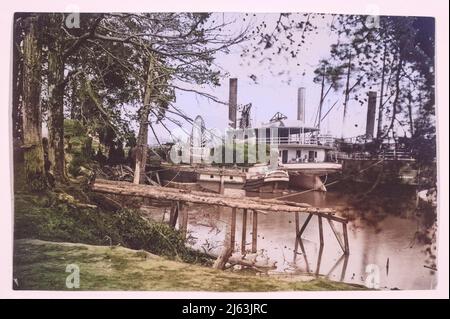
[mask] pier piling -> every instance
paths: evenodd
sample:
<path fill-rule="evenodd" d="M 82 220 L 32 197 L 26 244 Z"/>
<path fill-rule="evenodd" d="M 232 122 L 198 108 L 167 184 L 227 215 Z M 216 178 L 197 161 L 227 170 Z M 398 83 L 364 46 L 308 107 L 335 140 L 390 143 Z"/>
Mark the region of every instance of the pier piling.
<path fill-rule="evenodd" d="M 178 209 L 180 216 L 181 214 L 180 226 L 180 230 L 182 234 L 183 239 L 186 239 L 187 234 L 188 218 L 188 210 L 183 207 L 184 206 L 182 202 L 177 202 Z"/>
<path fill-rule="evenodd" d="M 321 248 L 322 248 L 324 244 L 323 233 L 323 228 L 322 217 L 320 216 L 318 216 L 319 233 L 319 237 L 320 243 Z"/>
<path fill-rule="evenodd" d="M 345 248 L 344 254 L 347 255 L 351 254 L 350 253 L 348 237 L 347 227 L 347 223 L 342 223 L 343 231 L 344 238 Z"/>
<path fill-rule="evenodd" d="M 234 250 L 235 244 L 236 226 L 236 220 L 237 208 L 232 208 L 231 220 L 230 233 L 230 245 L 233 250 Z"/>
<path fill-rule="evenodd" d="M 257 226 L 258 220 L 257 222 L 258 216 L 258 212 L 257 214 L 256 210 L 253 210 L 252 219 L 252 248 L 251 252 L 254 253 L 258 252 L 257 251 Z"/>
<path fill-rule="evenodd" d="M 242 228 L 241 247 L 241 254 L 243 255 L 245 254 L 246 238 L 247 219 L 247 209 L 243 209 L 242 220 Z"/>

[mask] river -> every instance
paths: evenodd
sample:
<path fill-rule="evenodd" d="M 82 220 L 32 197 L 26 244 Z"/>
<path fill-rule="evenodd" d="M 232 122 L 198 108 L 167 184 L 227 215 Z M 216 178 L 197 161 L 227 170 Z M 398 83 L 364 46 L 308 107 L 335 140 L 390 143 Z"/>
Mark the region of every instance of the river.
<path fill-rule="evenodd" d="M 258 252 L 277 262 L 276 269 L 270 273 L 301 275 L 307 273 L 326 276 L 333 280 L 359 284 L 365 284 L 369 268 L 376 277 L 380 289 L 394 289 L 411 290 L 432 289 L 436 284 L 436 273 L 425 266 L 427 258 L 425 250 L 427 246 L 418 240 L 416 235 L 421 223 L 414 210 L 414 198 L 410 196 L 402 197 L 397 199 L 402 206 L 394 206 L 403 211 L 395 213 L 382 211 L 368 212 L 354 205 L 350 196 L 336 191 L 327 192 L 308 192 L 288 199 L 321 207 L 330 207 L 349 212 L 352 217 L 348 225 L 350 255 L 345 257 L 328 223 L 324 221 L 324 234 L 325 244 L 322 251 L 320 251 L 317 217 L 313 218 L 303 234 L 301 243 L 296 243 L 294 213 L 258 214 Z M 218 253 L 223 241 L 225 228 L 230 219 L 231 209 L 202 206 L 191 206 L 188 226 L 191 245 L 197 249 Z M 239 250 L 242 225 L 242 211 L 237 212 L 236 250 Z M 251 237 L 248 226 L 246 249 L 249 250 L 251 245 Z M 306 214 L 300 214 L 300 225 L 307 218 Z M 385 205 L 386 201 L 380 198 L 380 205 Z M 251 213 L 246 224 L 251 225 Z"/>

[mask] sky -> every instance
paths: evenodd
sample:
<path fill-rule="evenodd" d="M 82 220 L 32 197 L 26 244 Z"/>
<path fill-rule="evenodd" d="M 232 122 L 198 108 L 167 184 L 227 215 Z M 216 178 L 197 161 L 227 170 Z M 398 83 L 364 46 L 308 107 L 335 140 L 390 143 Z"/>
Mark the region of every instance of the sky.
<path fill-rule="evenodd" d="M 216 55 L 215 63 L 224 73 L 220 87 L 206 87 L 191 86 L 194 88 L 211 94 L 223 102 L 228 102 L 229 78 L 238 78 L 238 105 L 252 103 L 251 116 L 252 127 L 257 127 L 263 122 L 268 122 L 277 111 L 284 114 L 290 119 L 297 119 L 297 91 L 299 87 L 306 87 L 306 125 L 313 125 L 320 99 L 320 85 L 313 82 L 314 72 L 320 60 L 329 57 L 330 45 L 336 42 L 338 36 L 330 30 L 330 25 L 333 21 L 332 16 L 328 15 L 313 24 L 318 25 L 318 34 L 310 33 L 306 38 L 307 43 L 301 49 L 300 53 L 294 58 L 281 55 L 263 54 L 259 59 L 243 59 L 240 55 L 245 47 L 249 47 L 254 43 L 248 41 L 232 47 L 229 54 L 221 53 Z M 365 133 L 365 126 L 367 105 L 362 106 L 356 101 L 349 100 L 345 131 L 342 126 L 343 106 L 343 93 L 331 91 L 324 102 L 322 114 L 324 115 L 334 103 L 338 101 L 321 126 L 321 133 L 330 133 L 337 137 L 353 137 Z M 220 104 L 194 93 L 177 91 L 174 105 L 192 118 L 198 115 L 202 116 L 208 129 L 217 129 L 224 132 L 228 124 L 228 106 Z M 266 22 L 268 31 L 273 29 L 279 16 L 277 13 L 263 14 L 246 14 L 216 13 L 213 18 L 217 20 L 234 21 L 225 32 L 237 33 L 247 25 L 256 26 L 262 21 Z M 156 125 L 155 129 L 160 141 L 171 141 L 171 135 L 160 125 Z M 174 136 L 185 135 L 185 133 L 170 122 L 169 128 Z M 300 14 L 295 14 L 291 18 L 300 21 L 306 19 Z M 149 137 L 150 144 L 156 143 L 155 137 L 150 132 Z M 270 63 L 267 58 L 262 64 L 257 61 L 269 57 L 273 58 Z M 190 131 L 191 126 L 186 122 L 184 131 Z M 250 78 L 250 74 L 256 76 L 256 82 Z M 301 37 L 300 31 L 294 37 Z"/>

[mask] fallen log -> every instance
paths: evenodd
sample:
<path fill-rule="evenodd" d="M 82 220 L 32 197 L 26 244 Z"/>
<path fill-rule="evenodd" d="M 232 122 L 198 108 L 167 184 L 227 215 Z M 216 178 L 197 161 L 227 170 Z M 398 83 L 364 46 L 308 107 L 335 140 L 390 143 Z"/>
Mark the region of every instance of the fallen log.
<path fill-rule="evenodd" d="M 189 202 L 199 204 L 207 204 L 242 209 L 258 210 L 270 212 L 299 212 L 317 215 L 331 219 L 343 223 L 348 223 L 345 218 L 334 216 L 335 211 L 328 208 L 318 208 L 307 205 L 298 205 L 298 203 L 269 200 L 247 197 L 239 198 L 227 196 L 196 191 L 189 191 L 156 186 L 152 186 L 146 185 L 96 179 L 91 186 L 92 190 L 96 192 L 132 196 L 151 198 L 162 200 L 168 200 Z"/>
<path fill-rule="evenodd" d="M 162 192 L 177 193 L 191 194 L 196 195 L 207 197 L 217 197 L 217 193 L 208 192 L 192 190 L 185 189 L 179 188 L 163 187 L 159 187 L 158 190 Z M 300 203 L 289 201 L 283 201 L 275 199 L 266 199 L 251 197 L 246 197 L 246 199 L 251 200 L 258 200 L 258 202 L 270 204 L 280 204 L 298 207 L 311 207 L 311 205 L 304 203 Z M 103 184 L 107 184 L 119 186 L 128 186 L 131 184 L 128 182 L 111 180 L 101 179 L 97 179 L 92 183 Z M 225 195 L 220 196 L 224 198 L 236 199 L 237 197 Z M 146 188 L 149 185 L 141 184 L 133 184 L 133 186 L 138 186 Z"/>
<path fill-rule="evenodd" d="M 252 268 L 259 271 L 271 269 L 275 269 L 277 261 L 265 262 L 261 261 L 257 261 L 256 258 L 250 259 L 246 259 L 247 256 L 238 255 L 230 254 L 227 260 L 222 265 L 221 263 L 222 268 L 217 269 L 225 269 L 233 266 L 238 265 L 245 267 Z M 216 258 L 216 263 L 218 259 L 219 260 L 223 261 L 222 256 L 224 252 L 229 250 L 225 248 L 220 255 L 208 254 L 211 257 Z M 212 267 L 216 268 L 216 264 Z"/>

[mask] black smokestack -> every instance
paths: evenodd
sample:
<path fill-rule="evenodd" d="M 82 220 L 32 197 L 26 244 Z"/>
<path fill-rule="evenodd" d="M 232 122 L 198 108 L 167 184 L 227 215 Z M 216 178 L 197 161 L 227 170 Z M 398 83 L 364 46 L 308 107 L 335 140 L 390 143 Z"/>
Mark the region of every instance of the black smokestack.
<path fill-rule="evenodd" d="M 298 107 L 297 112 L 297 120 L 302 121 L 300 122 L 305 123 L 305 89 L 304 87 L 300 87 L 298 90 L 298 94 L 297 107 Z"/>
<path fill-rule="evenodd" d="M 230 82 L 229 91 L 229 122 L 231 127 L 235 129 L 236 129 L 237 125 L 237 78 L 231 78 L 229 84 Z"/>
<path fill-rule="evenodd" d="M 374 136 L 374 130 L 375 118 L 376 108 L 377 92 L 373 91 L 369 91 L 368 96 L 368 107 L 367 111 L 366 130 L 366 138 L 373 138 Z"/>

